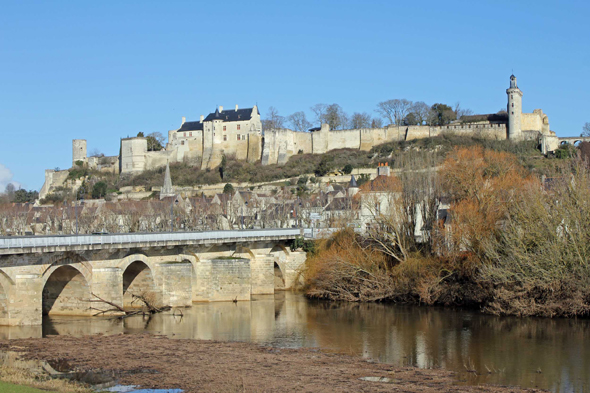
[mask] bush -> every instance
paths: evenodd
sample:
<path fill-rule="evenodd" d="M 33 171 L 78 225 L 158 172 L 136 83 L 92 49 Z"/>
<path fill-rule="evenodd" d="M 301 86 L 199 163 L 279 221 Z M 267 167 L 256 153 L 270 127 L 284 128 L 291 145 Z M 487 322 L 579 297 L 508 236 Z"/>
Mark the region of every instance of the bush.
<path fill-rule="evenodd" d="M 223 191 L 224 194 L 228 194 L 231 195 L 235 193 L 234 188 L 232 184 L 228 183 L 226 184 L 225 185 Z"/>
<path fill-rule="evenodd" d="M 353 168 L 354 167 L 350 164 L 346 164 L 343 168 L 342 170 L 344 174 L 350 174 L 352 172 Z"/>
<path fill-rule="evenodd" d="M 98 181 L 100 182 L 95 183 L 92 189 L 92 193 L 91 194 L 93 199 L 97 199 L 103 197 L 107 194 L 107 186 L 106 182 L 102 181 Z"/>

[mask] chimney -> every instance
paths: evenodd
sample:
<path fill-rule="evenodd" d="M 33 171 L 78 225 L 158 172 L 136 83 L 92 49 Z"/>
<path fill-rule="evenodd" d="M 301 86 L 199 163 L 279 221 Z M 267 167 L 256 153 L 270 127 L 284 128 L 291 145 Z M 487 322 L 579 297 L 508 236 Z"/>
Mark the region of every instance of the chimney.
<path fill-rule="evenodd" d="M 181 127 L 186 121 L 186 117 L 183 116 L 182 118 L 182 122 Z"/>
<path fill-rule="evenodd" d="M 200 122 L 201 124 L 204 120 L 204 115 L 200 115 Z"/>
<path fill-rule="evenodd" d="M 235 106 L 235 110 L 237 113 L 238 109 L 238 104 L 236 104 Z"/>
<path fill-rule="evenodd" d="M 223 112 L 223 106 L 219 106 L 219 111 L 220 113 Z"/>

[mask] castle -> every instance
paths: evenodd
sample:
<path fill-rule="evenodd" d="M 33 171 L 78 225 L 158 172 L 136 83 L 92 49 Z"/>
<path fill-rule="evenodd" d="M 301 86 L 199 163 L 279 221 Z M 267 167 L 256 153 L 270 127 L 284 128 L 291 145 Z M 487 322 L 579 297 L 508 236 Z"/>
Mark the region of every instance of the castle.
<path fill-rule="evenodd" d="M 304 132 L 282 129 L 263 130 L 258 107 L 225 110 L 222 106 L 207 116 L 201 116 L 199 121 L 187 121 L 183 116 L 181 125 L 178 129 L 168 131 L 168 143 L 163 151 L 148 151 L 147 137 L 122 138 L 120 142 L 120 152 L 118 156 L 106 157 L 87 157 L 86 140 L 73 140 L 73 166 L 81 163 L 92 169 L 123 174 L 133 174 L 164 166 L 168 163 L 187 162 L 203 169 L 219 167 L 224 156 L 255 162 L 260 160 L 263 165 L 285 164 L 292 155 L 303 153 L 320 154 L 337 149 L 357 149 L 368 151 L 374 146 L 388 142 L 401 141 L 433 137 L 447 133 L 493 139 L 528 140 L 538 140 L 544 154 L 559 148 L 559 141 L 554 132 L 550 130 L 548 118 L 541 109 L 536 109 L 531 113 L 522 113 L 522 102 L 523 92 L 518 88 L 516 77 L 512 74 L 507 92 L 507 113 L 468 116 L 447 125 L 438 126 L 420 125 L 413 126 L 391 125 L 381 128 L 331 130 L 327 124 L 322 124 L 318 131 Z M 66 178 L 53 170 L 46 170 L 46 183 L 41 191 L 41 197 L 48 194 L 50 187 Z"/>

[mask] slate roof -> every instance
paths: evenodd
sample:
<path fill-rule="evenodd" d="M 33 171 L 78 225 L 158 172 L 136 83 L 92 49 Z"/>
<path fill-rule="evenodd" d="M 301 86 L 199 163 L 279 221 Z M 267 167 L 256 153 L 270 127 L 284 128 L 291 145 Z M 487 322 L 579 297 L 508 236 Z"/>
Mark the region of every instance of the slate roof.
<path fill-rule="evenodd" d="M 508 113 L 497 113 L 495 114 L 485 114 L 475 115 L 461 116 L 460 120 L 464 122 L 488 121 L 491 122 L 508 122 Z"/>
<path fill-rule="evenodd" d="M 252 115 L 253 108 L 244 108 L 236 110 L 234 109 L 227 109 L 220 113 L 218 108 L 214 113 L 210 113 L 203 121 L 223 120 L 224 122 L 245 121 L 251 119 Z"/>
<path fill-rule="evenodd" d="M 204 124 L 199 121 L 195 121 L 191 122 L 185 122 L 182 126 L 177 132 L 194 131 L 198 130 L 202 131 L 203 129 L 203 125 Z"/>

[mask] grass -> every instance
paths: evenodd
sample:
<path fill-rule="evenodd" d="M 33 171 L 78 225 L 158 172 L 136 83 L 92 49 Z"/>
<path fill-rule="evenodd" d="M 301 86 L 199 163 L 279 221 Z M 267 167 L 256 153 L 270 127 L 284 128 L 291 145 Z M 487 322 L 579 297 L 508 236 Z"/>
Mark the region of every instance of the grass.
<path fill-rule="evenodd" d="M 0 369 L 0 392 L 5 393 L 40 393 L 50 391 L 65 393 L 94 393 L 94 390 L 86 387 L 82 384 L 63 379 L 53 379 L 48 376 L 37 375 L 27 370 L 1 366 Z"/>
<path fill-rule="evenodd" d="M 43 393 L 48 392 L 45 390 L 41 390 L 34 388 L 29 387 L 27 386 L 17 385 L 0 381 L 0 391 L 4 393 Z"/>

